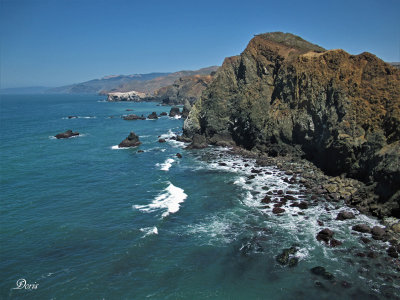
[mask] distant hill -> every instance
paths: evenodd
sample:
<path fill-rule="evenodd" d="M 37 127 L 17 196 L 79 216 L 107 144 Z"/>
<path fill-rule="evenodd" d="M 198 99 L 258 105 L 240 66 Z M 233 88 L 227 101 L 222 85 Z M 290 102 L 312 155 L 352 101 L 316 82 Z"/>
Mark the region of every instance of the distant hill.
<path fill-rule="evenodd" d="M 150 73 L 148 74 L 120 75 L 113 75 L 104 77 L 100 79 L 96 79 L 80 83 L 58 87 L 49 89 L 45 91 L 47 93 L 78 94 L 88 94 L 99 93 L 103 91 L 112 90 L 127 83 L 132 82 L 138 82 L 138 83 L 160 77 L 168 75 L 170 73 Z"/>
<path fill-rule="evenodd" d="M 143 92 L 148 94 L 152 94 L 156 91 L 163 87 L 171 85 L 177 80 L 182 77 L 192 76 L 197 75 L 208 75 L 216 71 L 220 67 L 216 66 L 212 66 L 210 67 L 204 68 L 194 71 L 181 71 L 169 74 L 165 76 L 161 76 L 147 81 L 138 82 L 140 81 L 132 81 L 125 83 L 118 87 L 108 91 L 111 92 L 125 92 L 135 90 L 133 91 Z"/>
<path fill-rule="evenodd" d="M 400 69 L 400 62 L 391 62 L 388 64 L 390 64 L 395 67 Z"/>
<path fill-rule="evenodd" d="M 70 94 L 95 94 L 99 93 L 104 94 L 111 92 L 123 92 L 134 91 L 143 92 L 150 95 L 159 88 L 173 84 L 180 77 L 196 75 L 208 75 L 212 72 L 217 70 L 219 67 L 213 66 L 194 71 L 182 71 L 171 73 L 153 73 L 145 74 L 123 75 L 113 75 L 80 83 L 53 88 L 46 90 L 45 93 Z"/>

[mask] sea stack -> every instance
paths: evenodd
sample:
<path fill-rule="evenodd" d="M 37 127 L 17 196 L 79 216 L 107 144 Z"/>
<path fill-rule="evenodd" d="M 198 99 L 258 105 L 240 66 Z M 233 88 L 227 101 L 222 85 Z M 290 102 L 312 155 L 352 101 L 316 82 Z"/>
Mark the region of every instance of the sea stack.
<path fill-rule="evenodd" d="M 58 139 L 62 139 L 69 138 L 74 136 L 78 136 L 80 134 L 77 132 L 73 132 L 72 130 L 68 130 L 63 133 L 60 133 L 54 136 Z"/>
<path fill-rule="evenodd" d="M 141 143 L 139 140 L 139 136 L 137 136 L 134 132 L 130 132 L 129 136 L 118 145 L 119 148 L 136 147 L 140 145 Z"/>

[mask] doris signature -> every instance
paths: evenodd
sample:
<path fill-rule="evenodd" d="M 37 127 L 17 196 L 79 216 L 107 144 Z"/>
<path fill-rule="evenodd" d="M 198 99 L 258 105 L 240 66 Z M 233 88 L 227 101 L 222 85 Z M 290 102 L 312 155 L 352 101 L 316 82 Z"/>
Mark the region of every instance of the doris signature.
<path fill-rule="evenodd" d="M 12 288 L 14 289 L 21 290 L 19 289 L 31 290 L 35 290 L 37 289 L 39 284 L 38 283 L 30 284 L 27 283 L 26 279 L 21 278 L 23 279 L 18 279 L 16 283 L 16 287 Z"/>

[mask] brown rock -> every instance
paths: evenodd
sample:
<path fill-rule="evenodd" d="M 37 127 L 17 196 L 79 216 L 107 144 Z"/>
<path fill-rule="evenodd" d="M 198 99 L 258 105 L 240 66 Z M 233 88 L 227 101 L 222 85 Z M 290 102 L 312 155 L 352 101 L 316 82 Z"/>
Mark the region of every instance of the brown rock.
<path fill-rule="evenodd" d="M 278 207 L 274 207 L 272 211 L 274 214 L 279 214 L 285 212 L 285 209 Z"/>

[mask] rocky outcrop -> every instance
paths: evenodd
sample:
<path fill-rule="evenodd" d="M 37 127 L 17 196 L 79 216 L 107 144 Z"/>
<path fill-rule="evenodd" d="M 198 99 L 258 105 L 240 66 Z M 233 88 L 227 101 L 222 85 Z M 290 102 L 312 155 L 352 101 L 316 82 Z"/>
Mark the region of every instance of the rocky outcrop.
<path fill-rule="evenodd" d="M 62 139 L 69 138 L 74 136 L 78 136 L 80 134 L 77 132 L 73 132 L 72 130 L 68 130 L 63 133 L 60 133 L 54 136 L 58 139 Z"/>
<path fill-rule="evenodd" d="M 107 96 L 107 101 L 111 102 L 128 101 L 138 102 L 145 98 L 147 94 L 135 91 L 131 91 L 129 92 L 118 92 L 108 93 Z"/>
<path fill-rule="evenodd" d="M 151 119 L 158 119 L 157 113 L 155 112 L 153 112 L 146 118 Z"/>
<path fill-rule="evenodd" d="M 135 114 L 131 114 L 129 115 L 121 117 L 125 120 L 144 120 L 147 118 L 143 116 L 144 115 L 139 116 Z"/>
<path fill-rule="evenodd" d="M 140 145 L 142 143 L 139 141 L 139 137 L 133 132 L 130 132 L 129 136 L 121 142 L 118 146 L 119 148 L 136 147 Z"/>
<path fill-rule="evenodd" d="M 197 75 L 182 77 L 177 80 L 171 85 L 166 86 L 159 89 L 154 93 L 155 101 L 159 101 L 165 105 L 178 105 L 183 104 L 187 101 L 192 104 L 199 99 L 202 93 L 208 86 L 211 82 L 215 73 L 214 71 L 210 74 L 206 75 Z"/>
<path fill-rule="evenodd" d="M 400 71 L 369 53 L 351 55 L 342 50 L 325 50 L 294 35 L 281 33 L 269 33 L 255 36 L 241 55 L 225 59 L 223 65 L 217 72 L 214 79 L 193 107 L 184 124 L 184 135 L 189 138 L 195 134 L 204 135 L 209 141 L 216 135 L 228 136 L 238 145 L 254 152 L 268 153 L 273 156 L 290 154 L 296 154 L 309 159 L 328 174 L 333 176 L 344 175 L 363 181 L 371 186 L 379 198 L 367 203 L 348 200 L 348 204 L 361 205 L 372 213 L 379 216 L 400 216 Z"/>
<path fill-rule="evenodd" d="M 179 107 L 173 107 L 170 109 L 169 116 L 170 117 L 176 117 L 181 116 L 181 113 Z"/>

